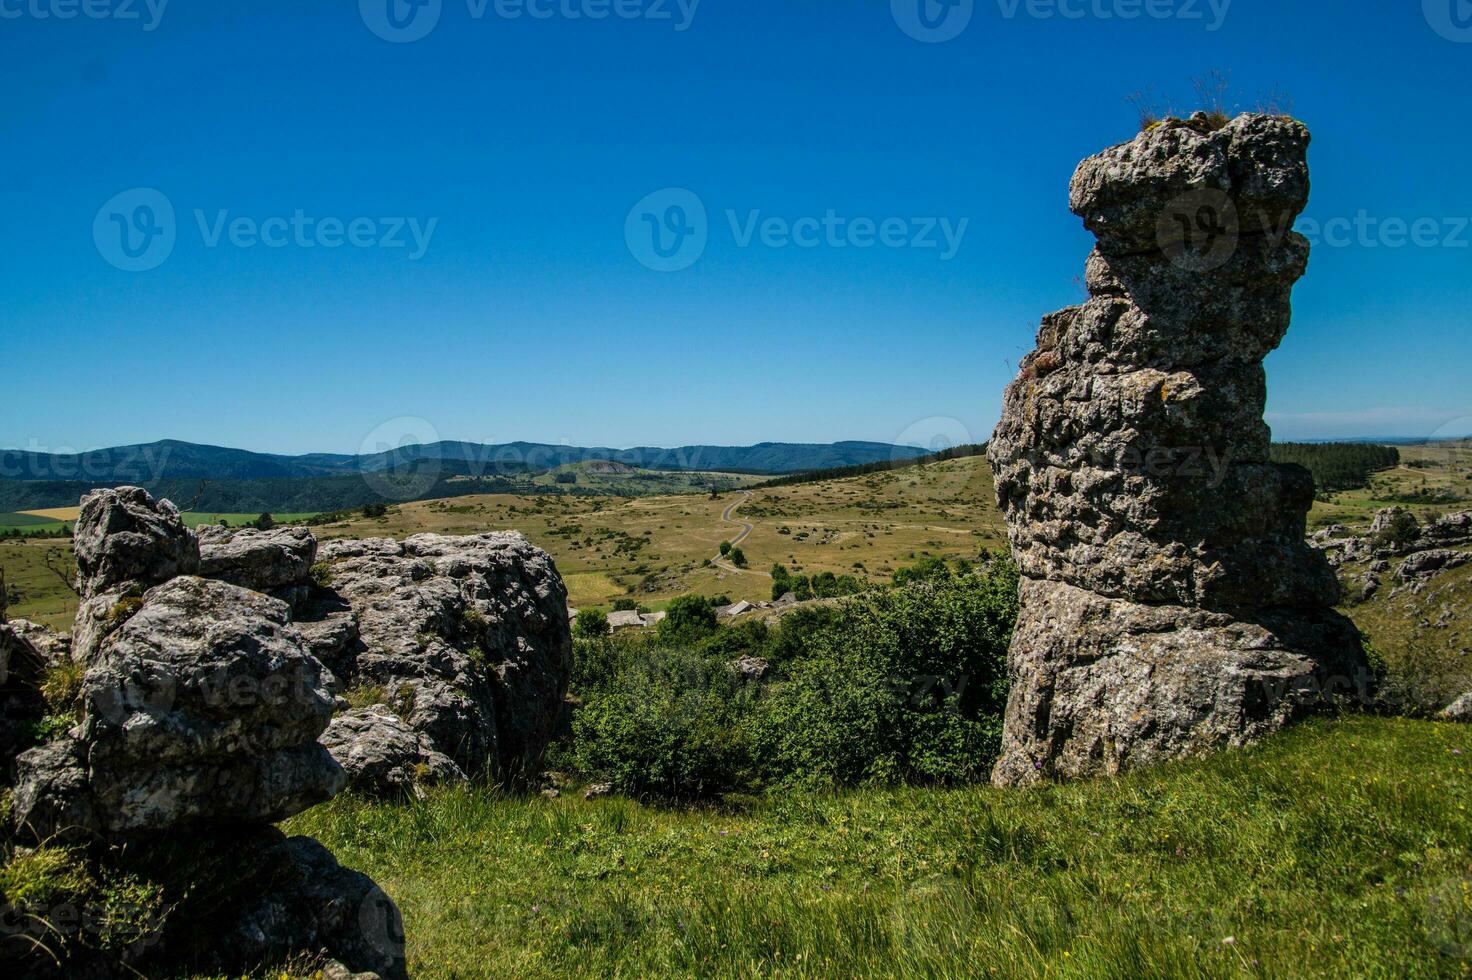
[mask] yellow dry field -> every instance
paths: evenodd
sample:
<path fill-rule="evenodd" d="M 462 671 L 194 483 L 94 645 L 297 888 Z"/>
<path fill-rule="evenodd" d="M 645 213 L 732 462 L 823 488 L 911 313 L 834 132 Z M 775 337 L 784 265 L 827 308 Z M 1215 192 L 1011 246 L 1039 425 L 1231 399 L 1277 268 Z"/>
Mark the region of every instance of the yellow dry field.
<path fill-rule="evenodd" d="M 80 515 L 80 507 L 75 506 L 71 507 L 64 507 L 22 511 L 18 513 L 56 521 L 70 522 L 77 520 Z"/>

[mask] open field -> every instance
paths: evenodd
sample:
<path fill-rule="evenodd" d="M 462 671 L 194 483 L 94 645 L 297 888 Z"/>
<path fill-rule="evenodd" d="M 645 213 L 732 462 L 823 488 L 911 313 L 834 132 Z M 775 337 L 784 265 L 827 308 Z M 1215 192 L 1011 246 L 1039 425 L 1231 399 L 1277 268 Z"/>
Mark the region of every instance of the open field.
<path fill-rule="evenodd" d="M 1309 516 L 1309 531 L 1333 524 L 1367 526 L 1377 510 L 1396 505 L 1405 506 L 1424 522 L 1447 512 L 1472 508 L 1472 443 L 1457 442 L 1418 446 L 1400 446 L 1401 466 L 1374 474 L 1366 488 L 1335 493 L 1331 501 L 1317 501 Z"/>
<path fill-rule="evenodd" d="M 62 521 L 26 512 L 20 513 L 0 513 L 0 532 L 7 531 L 13 528 L 24 531 L 46 529 L 61 526 Z"/>
<path fill-rule="evenodd" d="M 319 537 L 403 536 L 423 532 L 462 534 L 504 529 L 519 530 L 551 554 L 568 582 L 573 605 L 602 604 L 626 594 L 653 603 L 689 592 L 751 600 L 770 598 L 769 567 L 776 561 L 803 575 L 826 571 L 885 581 L 897 569 L 928 555 L 967 556 L 1005 544 L 1001 522 L 993 502 L 991 476 L 983 458 L 967 458 L 850 479 L 754 491 L 732 517 L 754 527 L 741 545 L 750 563 L 745 572 L 703 564 L 716 555 L 721 542 L 740 534 L 740 524 L 722 521 L 733 495 L 711 499 L 708 494 L 634 498 L 486 495 L 407 504 L 378 519 L 361 519 L 315 528 Z"/>
<path fill-rule="evenodd" d="M 1314 721 L 1261 746 L 1103 782 L 1074 783 L 1021 791 L 902 789 L 782 798 L 736 810 L 658 810 L 625 800 L 511 798 L 487 789 L 438 791 L 423 802 L 375 803 L 347 795 L 286 822 L 286 830 L 319 838 L 347 865 L 366 871 L 398 902 L 404 916 L 411 975 L 429 977 L 785 976 L 1016 977 L 1452 977 L 1472 974 L 1472 731 L 1465 726 L 1389 719 Z"/>

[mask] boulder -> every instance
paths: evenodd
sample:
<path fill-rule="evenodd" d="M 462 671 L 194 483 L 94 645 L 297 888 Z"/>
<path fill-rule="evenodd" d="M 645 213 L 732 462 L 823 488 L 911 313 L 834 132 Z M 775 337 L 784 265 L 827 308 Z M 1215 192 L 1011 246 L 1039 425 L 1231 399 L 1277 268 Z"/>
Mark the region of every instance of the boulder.
<path fill-rule="evenodd" d="M 392 711 L 468 774 L 515 778 L 535 770 L 557 725 L 572 667 L 572 639 L 566 612 L 566 590 L 549 556 L 516 533 L 494 533 L 465 537 L 419 534 L 401 543 L 386 539 L 326 542 L 319 550 L 319 559 L 328 564 L 330 583 L 325 598 L 353 614 L 358 638 L 331 664 L 344 685 L 381 687 Z"/>
<path fill-rule="evenodd" d="M 1469 692 L 1458 699 L 1440 713 L 1440 717 L 1445 720 L 1464 723 L 1472 723 L 1472 692 Z"/>
<path fill-rule="evenodd" d="M 166 500 L 157 502 L 144 490 L 133 486 L 92 491 L 82 499 L 81 512 L 74 528 L 73 544 L 77 569 L 79 608 L 73 632 L 73 658 L 88 663 L 102 644 L 103 639 L 131 615 L 146 590 L 178 576 L 198 572 L 199 548 L 195 536 L 184 524 L 176 508 Z"/>
<path fill-rule="evenodd" d="M 16 761 L 16 782 L 12 803 L 13 822 L 22 839 L 30 842 L 61 841 L 87 841 L 102 833 L 104 824 L 96 806 L 86 765 L 86 747 L 70 734 L 49 743 L 23 752 Z"/>
<path fill-rule="evenodd" d="M 1004 412 L 988 451 L 1014 557 L 1023 576 L 1021 613 L 1009 655 L 1013 687 L 994 781 L 1007 786 L 1043 778 L 1108 773 L 1253 740 L 1322 705 L 1356 697 L 1369 676 L 1354 626 L 1331 610 L 1341 593 L 1333 567 L 1304 537 L 1315 487 L 1306 469 L 1270 462 L 1263 360 L 1289 329 L 1291 288 L 1307 267 L 1308 242 L 1290 229 L 1308 198 L 1307 129 L 1287 118 L 1246 114 L 1217 129 L 1203 116 L 1167 122 L 1080 164 L 1072 182 L 1071 204 L 1098 242 L 1086 265 L 1087 302 L 1044 318 L 1036 345 L 1005 394 Z"/>
<path fill-rule="evenodd" d="M 213 829 L 181 841 L 159 840 L 140 843 L 125 855 L 125 866 L 144 876 L 167 883 L 166 898 L 173 908 L 149 960 L 139 965 L 145 975 L 258 976 L 263 965 L 280 964 L 301 956 L 330 958 L 352 972 L 391 978 L 406 978 L 403 924 L 395 903 L 368 876 L 341 866 L 331 852 L 311 838 L 287 836 L 271 826 Z"/>
<path fill-rule="evenodd" d="M 253 528 L 229 528 L 207 525 L 198 529 L 200 562 L 198 572 L 201 576 L 219 580 L 264 593 L 300 588 L 311 585 L 311 569 L 317 553 L 317 541 L 307 528 L 296 526 L 276 527 L 266 531 Z"/>
<path fill-rule="evenodd" d="M 319 740 L 344 770 L 351 788 L 370 795 L 393 796 L 419 792 L 421 786 L 438 783 L 466 781 L 466 776 L 449 757 L 435 750 L 428 736 L 409 727 L 384 705 L 337 714 Z"/>
<path fill-rule="evenodd" d="M 286 605 L 265 595 L 221 582 L 184 575 L 150 591 L 136 614 L 107 640 L 84 679 L 85 720 L 81 730 L 98 815 L 111 834 L 167 830 L 187 823 L 277 821 L 332 797 L 345 785 L 345 773 L 316 740 L 330 720 L 335 700 L 324 685 L 324 670 L 291 626 Z"/>
<path fill-rule="evenodd" d="M 1427 578 L 1440 572 L 1454 569 L 1472 560 L 1472 552 L 1440 548 L 1435 548 L 1416 552 L 1405 558 L 1396 574 L 1398 580 L 1404 583 Z"/>
<path fill-rule="evenodd" d="M 16 756 L 34 743 L 33 727 L 47 715 L 47 705 L 40 688 L 51 666 L 65 660 L 69 655 L 69 644 L 65 636 L 23 619 L 0 623 L 0 784 L 9 785 Z"/>

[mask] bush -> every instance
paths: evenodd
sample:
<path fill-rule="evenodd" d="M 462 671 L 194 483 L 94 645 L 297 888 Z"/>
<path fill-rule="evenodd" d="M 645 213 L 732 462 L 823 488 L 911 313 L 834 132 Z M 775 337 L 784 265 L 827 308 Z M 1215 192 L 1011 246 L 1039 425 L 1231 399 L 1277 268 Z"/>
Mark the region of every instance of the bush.
<path fill-rule="evenodd" d="M 585 701 L 573 719 L 573 763 L 582 773 L 595 774 L 625 795 L 688 799 L 718 795 L 744 784 L 745 740 L 739 730 L 753 694 L 726 666 L 723 659 L 656 644 L 622 644 L 611 641 L 602 645 L 597 689 L 583 694 Z"/>
<path fill-rule="evenodd" d="M 677 598 L 670 603 L 666 617 L 658 623 L 657 631 L 660 639 L 665 642 L 694 643 L 713 633 L 718 627 L 716 613 L 709 600 L 697 595 L 685 595 Z"/>
<path fill-rule="evenodd" d="M 573 623 L 573 629 L 574 635 L 583 638 L 595 638 L 607 635 L 611 630 L 607 616 L 601 609 L 582 609 Z"/>
<path fill-rule="evenodd" d="M 985 777 L 998 751 L 1006 694 L 1006 653 L 1017 612 L 1017 579 L 1014 567 L 1000 564 L 988 576 L 944 580 L 876 594 L 844 605 L 834 620 L 813 639 L 810 651 L 790 667 L 786 680 L 774 685 L 753 725 L 751 752 L 769 783 L 800 781 L 837 785 L 897 782 L 958 782 Z"/>
<path fill-rule="evenodd" d="M 583 702 L 573 719 L 570 764 L 588 777 L 611 782 L 618 791 L 634 795 L 689 799 L 803 783 L 833 786 L 888 782 L 953 783 L 986 778 L 997 752 L 1006 697 L 1006 652 L 1017 613 L 1017 573 L 1009 562 L 997 562 L 982 574 L 873 593 L 838 606 L 795 609 L 773 630 L 756 621 L 719 629 L 708 601 L 691 595 L 675 600 L 656 637 L 579 640 L 572 691 Z M 742 656 L 760 656 L 773 666 L 763 682 L 745 681 L 729 665 Z"/>

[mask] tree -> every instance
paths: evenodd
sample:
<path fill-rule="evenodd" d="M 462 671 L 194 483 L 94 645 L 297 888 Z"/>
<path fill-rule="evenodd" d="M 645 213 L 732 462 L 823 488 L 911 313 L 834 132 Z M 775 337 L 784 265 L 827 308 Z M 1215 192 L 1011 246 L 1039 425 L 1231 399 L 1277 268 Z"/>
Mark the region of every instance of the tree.
<path fill-rule="evenodd" d="M 697 641 L 717 630 L 717 618 L 714 609 L 706 598 L 696 595 L 684 595 L 673 600 L 668 607 L 666 618 L 661 620 L 657 628 L 660 639 L 677 642 Z"/>
<path fill-rule="evenodd" d="M 253 526 L 257 529 L 263 531 L 271 530 L 275 525 L 275 521 L 271 514 L 267 513 L 263 513 L 253 522 Z"/>
<path fill-rule="evenodd" d="M 730 552 L 729 559 L 737 568 L 744 568 L 748 566 L 748 561 L 742 550 L 738 547 L 733 547 Z"/>
<path fill-rule="evenodd" d="M 608 635 L 611 629 L 606 614 L 600 609 L 593 608 L 580 611 L 573 624 L 573 632 L 579 637 L 585 639 L 593 639 Z"/>
<path fill-rule="evenodd" d="M 733 546 L 729 541 L 722 541 L 719 547 L 719 550 L 722 557 L 730 556 Z"/>

